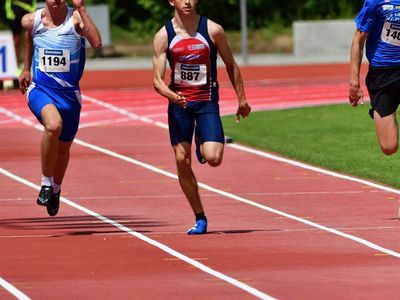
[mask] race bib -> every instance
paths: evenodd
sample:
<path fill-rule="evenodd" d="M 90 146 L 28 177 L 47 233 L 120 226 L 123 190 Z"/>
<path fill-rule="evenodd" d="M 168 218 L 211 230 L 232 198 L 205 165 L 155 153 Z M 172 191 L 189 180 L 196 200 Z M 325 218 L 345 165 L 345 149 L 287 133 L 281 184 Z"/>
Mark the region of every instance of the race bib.
<path fill-rule="evenodd" d="M 198 86 L 203 85 L 207 83 L 207 65 L 203 64 L 186 64 L 176 63 L 175 67 L 174 82 L 177 84 L 188 86 Z"/>
<path fill-rule="evenodd" d="M 400 25 L 398 24 L 391 23 L 386 21 L 384 24 L 381 35 L 381 40 L 386 43 L 397 46 L 400 46 Z"/>
<path fill-rule="evenodd" d="M 70 50 L 63 50 L 47 49 L 39 48 L 39 67 L 40 71 L 45 72 L 70 72 Z"/>

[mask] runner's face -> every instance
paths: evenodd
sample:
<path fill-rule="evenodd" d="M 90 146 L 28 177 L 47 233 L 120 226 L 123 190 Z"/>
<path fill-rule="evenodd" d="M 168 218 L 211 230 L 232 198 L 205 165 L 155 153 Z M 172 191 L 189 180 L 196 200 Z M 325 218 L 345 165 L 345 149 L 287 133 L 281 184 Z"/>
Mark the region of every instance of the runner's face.
<path fill-rule="evenodd" d="M 196 7 L 198 2 L 198 0 L 169 0 L 171 6 L 175 7 L 175 10 L 186 14 L 190 14 L 196 11 Z"/>
<path fill-rule="evenodd" d="M 55 8 L 64 7 L 66 4 L 67 0 L 46 0 L 46 3 L 48 7 Z"/>

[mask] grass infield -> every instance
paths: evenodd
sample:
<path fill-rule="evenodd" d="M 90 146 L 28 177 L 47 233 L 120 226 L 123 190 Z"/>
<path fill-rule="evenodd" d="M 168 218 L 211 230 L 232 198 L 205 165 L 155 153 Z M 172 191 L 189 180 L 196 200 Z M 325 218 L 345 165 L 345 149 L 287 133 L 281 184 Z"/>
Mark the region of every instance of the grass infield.
<path fill-rule="evenodd" d="M 311 107 L 272 111 L 254 112 L 247 118 L 236 124 L 234 116 L 224 116 L 223 121 L 225 135 L 232 137 L 235 142 L 252 146 L 259 149 L 277 153 L 289 158 L 359 177 L 369 179 L 395 187 L 400 188 L 399 172 L 400 168 L 400 160 L 397 154 L 390 156 L 385 156 L 380 150 L 376 137 L 373 121 L 368 115 L 369 103 L 353 109 L 349 104 Z"/>

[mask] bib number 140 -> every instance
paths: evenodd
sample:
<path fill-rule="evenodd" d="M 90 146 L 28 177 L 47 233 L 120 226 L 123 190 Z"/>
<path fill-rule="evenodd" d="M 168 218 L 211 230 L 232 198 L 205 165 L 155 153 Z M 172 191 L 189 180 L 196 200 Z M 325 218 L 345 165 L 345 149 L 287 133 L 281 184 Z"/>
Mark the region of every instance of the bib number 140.
<path fill-rule="evenodd" d="M 381 40 L 385 42 L 386 43 L 391 44 L 396 46 L 400 46 L 400 25 L 394 24 L 387 22 L 385 22 L 382 31 L 381 36 Z"/>

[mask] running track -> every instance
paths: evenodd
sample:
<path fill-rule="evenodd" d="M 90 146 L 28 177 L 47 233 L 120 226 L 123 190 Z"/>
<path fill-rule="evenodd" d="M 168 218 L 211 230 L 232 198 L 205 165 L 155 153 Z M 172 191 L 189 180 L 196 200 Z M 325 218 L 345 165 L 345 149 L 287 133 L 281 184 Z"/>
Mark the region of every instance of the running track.
<path fill-rule="evenodd" d="M 195 172 L 200 183 L 202 198 L 208 215 L 210 235 L 190 237 L 184 231 L 192 225 L 193 217 L 179 187 L 165 123 L 165 101 L 156 95 L 149 85 L 151 74 L 148 70 L 136 71 L 88 72 L 82 82 L 84 105 L 79 133 L 63 188 L 63 202 L 59 215 L 51 219 L 34 201 L 38 189 L 40 128 L 27 109 L 24 98 L 16 92 L 1 92 L 0 97 L 0 278 L 0 299 L 160 299 L 272 299 L 388 299 L 397 297 L 400 254 L 400 228 L 397 216 L 399 192 L 370 182 L 323 170 L 235 144 L 227 145 L 223 166 L 214 169 L 194 163 Z M 315 66 L 300 66 L 243 68 L 248 98 L 255 110 L 344 102 L 347 94 L 347 65 L 319 65 Z M 236 100 L 224 74 L 221 70 L 221 109 L 224 114 L 234 114 Z"/>

